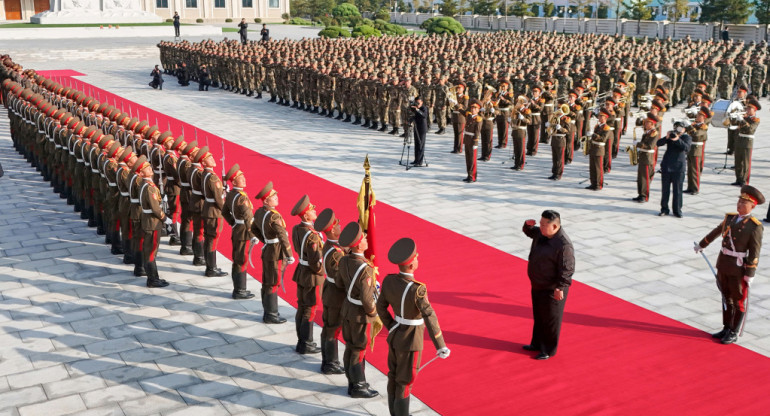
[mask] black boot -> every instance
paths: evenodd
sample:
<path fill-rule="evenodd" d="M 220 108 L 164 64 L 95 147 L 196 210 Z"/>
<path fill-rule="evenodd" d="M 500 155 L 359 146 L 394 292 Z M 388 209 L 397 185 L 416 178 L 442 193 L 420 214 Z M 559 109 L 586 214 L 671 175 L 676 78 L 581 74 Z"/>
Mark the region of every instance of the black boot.
<path fill-rule="evenodd" d="M 355 121 L 351 124 L 356 125 L 360 125 L 361 123 L 361 117 L 359 116 L 355 116 Z"/>
<path fill-rule="evenodd" d="M 365 361 L 351 365 L 349 372 L 352 382 L 353 382 L 350 391 L 350 396 L 354 398 L 371 398 L 377 396 L 379 393 L 375 390 L 371 389 L 369 385 L 366 381 L 364 367 Z"/>
<path fill-rule="evenodd" d="M 96 227 L 96 222 L 94 206 L 90 205 L 92 206 L 88 206 L 87 212 L 86 216 L 87 214 L 88 224 L 87 222 L 88 227 Z"/>
<path fill-rule="evenodd" d="M 299 326 L 299 338 L 297 348 L 297 352 L 301 354 L 316 354 L 322 351 L 313 340 L 313 323 L 308 321 L 307 319 L 301 319 Z"/>
<path fill-rule="evenodd" d="M 76 212 L 80 211 L 80 218 L 84 220 L 88 219 L 88 207 L 85 203 L 85 201 L 81 199 L 80 201 L 79 199 L 79 211 L 76 207 Z"/>
<path fill-rule="evenodd" d="M 116 255 L 121 255 L 125 253 L 122 246 L 122 242 L 120 238 L 120 232 L 116 230 L 109 233 L 111 236 L 111 254 Z"/>
<path fill-rule="evenodd" d="M 267 101 L 270 102 L 275 102 L 277 101 L 275 96 L 271 96 L 271 99 Z M 257 97 L 260 98 L 261 98 L 261 94 Z"/>
<path fill-rule="evenodd" d="M 393 415 L 409 415 L 409 409 L 410 395 L 405 398 L 401 397 L 395 397 L 393 403 Z"/>
<path fill-rule="evenodd" d="M 65 191 L 68 205 L 73 205 L 75 204 L 75 200 L 70 187 L 65 187 Z"/>
<path fill-rule="evenodd" d="M 340 112 L 339 113 L 335 119 L 336 120 L 343 120 L 344 118 L 343 114 L 344 113 Z"/>
<path fill-rule="evenodd" d="M 384 132 L 387 130 L 387 124 L 385 123 L 383 123 L 381 127 L 381 128 L 377 129 L 379 130 L 377 131 Z"/>
<path fill-rule="evenodd" d="M 100 211 L 95 214 L 95 221 L 97 229 L 97 235 L 105 235 L 106 233 L 104 227 L 104 220 L 103 215 Z"/>
<path fill-rule="evenodd" d="M 327 118 L 333 118 L 334 116 L 333 114 L 334 110 L 329 110 L 326 115 Z"/>
<path fill-rule="evenodd" d="M 350 114 L 348 114 L 344 121 L 345 122 L 351 122 L 352 115 Z"/>
<path fill-rule="evenodd" d="M 329 340 L 322 340 L 321 349 L 322 347 L 322 362 L 321 371 L 325 374 L 344 374 L 345 372 L 341 366 L 338 359 L 338 343 L 336 339 L 331 339 Z"/>
<path fill-rule="evenodd" d="M 262 91 L 258 92 L 255 98 L 258 99 L 262 99 L 262 92 L 260 92 Z"/>
<path fill-rule="evenodd" d="M 263 318 L 263 322 L 267 324 L 281 324 L 286 322 L 285 318 L 281 317 L 278 311 L 277 298 L 277 293 L 263 293 L 262 299 L 264 312 Z"/>
<path fill-rule="evenodd" d="M 180 245 L 181 241 L 180 242 L 180 237 L 178 231 L 177 225 L 176 223 L 172 223 L 171 227 L 171 233 L 168 235 L 170 236 L 169 241 L 169 245 L 171 246 L 175 246 Z"/>
<path fill-rule="evenodd" d="M 247 288 L 246 277 L 246 272 L 238 270 L 238 266 L 233 263 L 232 277 L 233 285 L 234 289 L 232 295 L 232 299 L 250 299 L 256 296 L 245 288 Z"/>
<path fill-rule="evenodd" d="M 369 128 L 373 130 L 377 130 L 378 128 L 378 122 L 373 120 Z"/>
<path fill-rule="evenodd" d="M 134 264 L 133 251 L 132 253 L 131 246 L 131 241 L 129 240 L 122 240 L 121 243 L 124 255 L 123 262 L 123 264 Z"/>
<path fill-rule="evenodd" d="M 729 329 L 731 315 L 727 308 L 723 307 L 723 329 L 718 332 L 712 334 L 712 337 L 717 339 L 721 339 Z"/>
<path fill-rule="evenodd" d="M 146 265 L 147 273 L 147 279 L 146 286 L 152 288 L 156 288 L 165 287 L 169 285 L 169 283 L 163 279 L 160 280 L 156 264 L 153 260 Z"/>
<path fill-rule="evenodd" d="M 133 274 L 138 277 L 144 276 L 148 276 L 144 266 L 144 262 L 143 257 L 141 251 L 136 251 L 138 252 L 134 252 L 134 262 L 135 266 Z"/>
<path fill-rule="evenodd" d="M 203 241 L 197 241 L 194 239 L 192 244 L 193 248 L 193 254 L 194 256 L 192 264 L 196 266 L 205 266 L 206 262 L 204 258 L 204 252 Z"/>
<path fill-rule="evenodd" d="M 216 251 L 210 251 L 205 253 L 205 260 L 206 264 L 205 277 L 219 277 L 226 276 L 229 274 L 217 267 L 216 262 Z"/>
<path fill-rule="evenodd" d="M 371 123 L 370 119 L 369 118 L 365 118 L 365 120 L 363 124 L 362 123 L 362 127 L 366 128 L 370 127 Z"/>
<path fill-rule="evenodd" d="M 184 231 L 181 235 L 181 242 L 180 255 L 193 255 L 194 253 L 190 247 L 193 235 L 192 231 Z"/>
<path fill-rule="evenodd" d="M 398 135 L 399 131 L 399 129 L 398 127 L 394 127 L 388 134 L 393 135 Z"/>

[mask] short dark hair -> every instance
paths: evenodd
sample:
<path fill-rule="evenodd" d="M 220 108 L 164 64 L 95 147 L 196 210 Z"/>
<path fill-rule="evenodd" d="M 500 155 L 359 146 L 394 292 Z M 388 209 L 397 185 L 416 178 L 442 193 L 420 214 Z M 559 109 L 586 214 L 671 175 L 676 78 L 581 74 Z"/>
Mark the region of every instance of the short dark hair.
<path fill-rule="evenodd" d="M 545 210 L 541 215 L 543 219 L 544 218 L 550 222 L 548 223 L 552 223 L 556 220 L 559 225 L 560 223 L 560 215 L 557 211 L 551 210 Z"/>

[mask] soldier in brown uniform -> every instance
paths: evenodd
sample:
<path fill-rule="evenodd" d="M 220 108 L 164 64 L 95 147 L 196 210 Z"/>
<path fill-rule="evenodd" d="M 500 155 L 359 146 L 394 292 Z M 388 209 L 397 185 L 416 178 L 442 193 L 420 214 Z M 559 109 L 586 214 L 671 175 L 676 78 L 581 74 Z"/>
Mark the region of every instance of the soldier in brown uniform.
<path fill-rule="evenodd" d="M 231 182 L 233 186 L 227 194 L 221 214 L 232 228 L 231 235 L 233 265 L 231 273 L 233 284 L 232 299 L 252 299 L 255 295 L 248 291 L 246 277 L 247 255 L 252 237 L 251 227 L 253 219 L 253 206 L 247 194 L 244 190 L 246 186 L 246 179 L 238 164 L 234 164 L 225 176 L 225 180 Z"/>
<path fill-rule="evenodd" d="M 116 172 L 116 180 L 117 190 L 119 194 L 118 209 L 117 214 L 121 231 L 122 247 L 124 253 L 123 264 L 134 264 L 134 252 L 131 245 L 132 241 L 132 233 L 139 231 L 133 229 L 129 214 L 130 205 L 130 195 L 129 191 L 131 174 L 131 169 L 135 164 L 137 157 L 133 152 L 131 146 L 127 146 L 120 155 Z"/>
<path fill-rule="evenodd" d="M 655 161 L 654 156 L 655 150 L 659 136 L 656 125 L 660 122 L 660 119 L 652 113 L 648 113 L 643 123 L 644 133 L 640 141 L 635 144 L 637 153 L 637 181 L 638 197 L 631 199 L 640 203 L 648 202 L 649 198 L 650 183 L 654 172 Z"/>
<path fill-rule="evenodd" d="M 216 260 L 217 248 L 219 236 L 222 230 L 223 222 L 222 210 L 224 206 L 225 193 L 221 179 L 212 169 L 217 166 L 213 156 L 205 146 L 196 157 L 204 167 L 203 178 L 201 184 L 204 201 L 201 215 L 204 223 L 204 251 L 206 268 L 205 272 L 205 276 L 210 277 L 219 277 L 226 276 L 229 274 L 217 267 Z"/>
<path fill-rule="evenodd" d="M 513 93 L 509 91 L 509 82 L 505 80 L 499 83 L 499 91 L 493 95 L 493 101 L 496 102 L 498 113 L 495 118 L 498 140 L 497 148 L 507 148 L 509 120 L 510 117 L 514 99 Z"/>
<path fill-rule="evenodd" d="M 760 121 L 755 112 L 762 108 L 755 98 L 748 98 L 746 105 L 746 115 L 739 121 L 738 128 L 738 136 L 735 140 L 735 168 L 736 182 L 731 184 L 737 186 L 742 186 L 749 183 L 751 171 L 751 164 L 754 135 Z"/>
<path fill-rule="evenodd" d="M 565 151 L 567 144 L 567 135 L 571 126 L 570 123 L 571 122 L 570 113 L 560 115 L 558 122 L 555 126 L 548 126 L 553 128 L 553 133 L 551 136 L 552 162 L 552 175 L 548 179 L 557 181 L 561 179 L 563 173 L 565 161 Z"/>
<path fill-rule="evenodd" d="M 711 112 L 708 107 L 701 107 L 696 115 L 695 122 L 687 128 L 687 132 L 692 138 L 691 146 L 687 156 L 687 170 L 688 186 L 684 193 L 695 195 L 699 193 L 701 171 L 703 164 L 703 160 L 705 153 L 705 145 L 708 138 L 708 125 L 705 120 L 710 116 Z"/>
<path fill-rule="evenodd" d="M 513 144 L 513 153 L 514 165 L 510 168 L 517 171 L 524 169 L 526 155 L 527 127 L 531 122 L 531 112 L 526 103 L 527 99 L 522 95 L 517 98 L 517 101 L 512 111 L 510 124 L 511 130 L 511 137 Z"/>
<path fill-rule="evenodd" d="M 180 158 L 177 163 L 177 172 L 180 188 L 179 196 L 180 212 L 180 237 L 181 242 L 180 255 L 193 255 L 194 251 L 191 248 L 193 244 L 192 217 L 191 204 L 192 194 L 192 190 L 190 182 L 192 174 L 192 160 L 199 150 L 197 146 L 197 141 L 193 141 L 183 147 L 180 147 Z"/>
<path fill-rule="evenodd" d="M 346 345 L 343 359 L 344 367 L 348 380 L 348 394 L 355 398 L 369 398 L 377 396 L 378 392 L 370 388 L 365 376 L 365 361 L 366 349 L 370 343 L 370 338 L 373 325 L 377 319 L 375 272 L 364 257 L 364 253 L 368 247 L 366 236 L 357 222 L 351 222 L 342 230 L 339 241 L 340 246 L 350 249 L 350 253 L 340 259 L 338 277 L 335 282 L 338 288 L 346 292 L 346 299 L 343 304 L 342 311 L 343 322 L 342 327 L 343 335 Z"/>
<path fill-rule="evenodd" d="M 142 182 L 139 194 L 141 213 L 141 229 L 144 234 L 143 238 L 142 251 L 143 264 L 147 275 L 146 287 L 164 287 L 168 286 L 168 282 L 159 278 L 156 262 L 157 251 L 159 246 L 160 232 L 163 223 L 170 225 L 171 221 L 161 209 L 161 196 L 159 190 L 152 180 L 153 172 L 152 165 L 142 156 L 136 163 L 134 171 L 141 172 Z"/>
<path fill-rule="evenodd" d="M 268 182 L 254 198 L 262 201 L 263 205 L 256 210 L 252 224 L 251 230 L 255 237 L 252 238 L 252 244 L 256 244 L 257 240 L 263 244 L 261 257 L 262 261 L 262 282 L 261 297 L 264 311 L 263 322 L 270 324 L 278 324 L 286 322 L 285 318 L 281 317 L 278 311 L 277 293 L 282 262 L 284 261 L 288 264 L 293 264 L 295 260 L 292 255 L 292 251 L 286 230 L 286 225 L 281 215 L 276 209 L 279 202 L 277 192 L 273 187 L 273 182 Z"/>
<path fill-rule="evenodd" d="M 178 207 L 179 193 L 180 195 L 179 174 L 177 167 L 178 161 L 177 152 L 185 146 L 184 137 L 181 135 L 172 141 L 166 141 L 163 146 L 167 147 L 162 159 L 162 168 L 164 176 L 164 190 L 167 201 L 167 214 L 172 220 L 171 232 L 169 240 L 169 245 L 174 246 L 180 244 L 181 241 L 177 225 L 174 221 Z"/>
<path fill-rule="evenodd" d="M 605 148 L 613 131 L 607 123 L 607 119 L 611 116 L 610 112 L 606 108 L 602 108 L 597 116 L 598 122 L 594 128 L 593 133 L 587 141 L 585 145 L 590 146 L 589 150 L 590 160 L 590 185 L 585 189 L 596 190 L 601 190 L 603 187 L 603 159 L 605 155 Z"/>
<path fill-rule="evenodd" d="M 533 156 L 537 154 L 541 125 L 541 113 L 545 99 L 541 97 L 542 88 L 539 86 L 534 86 L 532 89 L 532 96 L 529 102 L 529 106 L 531 121 L 527 126 L 527 150 L 526 155 Z"/>
<path fill-rule="evenodd" d="M 737 205 L 737 213 L 727 213 L 723 221 L 699 242 L 694 248 L 695 252 L 699 253 L 719 236 L 722 235 L 722 243 L 716 266 L 717 270 L 716 277 L 718 287 L 722 295 L 723 329 L 712 336 L 719 339 L 724 344 L 736 343 L 738 335 L 742 332 L 748 305 L 750 284 L 754 277 L 758 263 L 762 240 L 763 228 L 762 223 L 750 213 L 756 206 L 764 203 L 765 199 L 761 192 L 752 186 L 743 185 Z"/>
<path fill-rule="evenodd" d="M 418 255 L 415 242 L 409 238 L 402 238 L 393 244 L 388 254 L 389 261 L 399 267 L 399 273 L 387 275 L 383 281 L 382 290 L 376 304 L 378 314 L 385 328 L 389 329 L 388 342 L 389 347 L 388 364 L 388 402 L 390 414 L 396 416 L 409 416 L 409 404 L 411 391 L 419 369 L 422 355 L 424 331 L 426 327 L 439 357 L 444 359 L 449 357 L 451 351 L 446 346 L 437 318 L 428 298 L 426 285 L 415 280 L 414 274 L 418 267 Z M 391 306 L 393 314 L 387 309 Z"/>
<path fill-rule="evenodd" d="M 298 260 L 299 264 L 296 268 L 292 279 L 297 285 L 297 311 L 295 317 L 296 330 L 298 339 L 296 351 L 301 354 L 314 354 L 322 351 L 313 340 L 313 324 L 323 282 L 323 238 L 314 228 L 313 224 L 317 217 L 315 207 L 310 201 L 308 196 L 304 194 L 291 210 L 291 215 L 299 217 L 300 223 L 293 227 L 291 236 L 293 245 L 299 252 Z"/>
<path fill-rule="evenodd" d="M 203 193 L 203 168 L 201 164 L 201 159 L 208 151 L 208 147 L 204 146 L 197 151 L 192 159 L 192 164 L 188 171 L 191 191 L 191 196 L 189 204 L 192 220 L 191 226 L 193 233 L 193 239 L 192 243 L 193 249 L 193 260 L 192 264 L 196 266 L 202 266 L 206 265 L 204 253 L 204 221 L 202 215 L 204 202 Z"/>
<path fill-rule="evenodd" d="M 129 199 L 130 203 L 129 210 L 129 218 L 131 222 L 132 231 L 131 238 L 132 236 L 131 244 L 133 253 L 134 266 L 134 275 L 138 277 L 146 275 L 142 253 L 144 234 L 141 222 L 140 189 L 142 184 L 140 170 L 140 161 L 146 161 L 146 157 L 141 156 L 130 170 L 128 181 Z"/>
<path fill-rule="evenodd" d="M 322 317 L 324 325 L 321 334 L 321 344 L 322 362 L 321 371 L 325 374 L 344 374 L 345 371 L 340 364 L 338 356 L 338 343 L 337 339 L 341 332 L 342 319 L 341 310 L 345 297 L 345 292 L 336 286 L 336 281 L 338 277 L 340 260 L 346 253 L 340 246 L 338 241 L 341 231 L 340 222 L 336 217 L 331 209 L 326 208 L 318 216 L 314 224 L 314 229 L 318 232 L 323 232 L 326 236 L 326 241 L 322 250 L 322 269 L 325 280 L 322 293 L 323 312 Z"/>
<path fill-rule="evenodd" d="M 464 135 L 466 120 L 465 115 L 468 107 L 469 99 L 468 95 L 465 94 L 465 85 L 461 83 L 456 85 L 456 102 L 449 102 L 452 107 L 451 114 L 451 119 L 454 135 L 454 144 L 451 153 L 458 154 L 462 152 L 463 148 Z"/>
<path fill-rule="evenodd" d="M 478 99 L 472 99 L 470 103 L 470 110 L 465 117 L 466 121 L 465 125 L 465 129 L 463 133 L 463 142 L 465 149 L 466 168 L 467 176 L 463 181 L 471 183 L 476 181 L 477 177 L 477 162 L 476 158 L 478 150 L 477 151 L 480 137 L 483 118 L 479 114 L 481 104 Z"/>

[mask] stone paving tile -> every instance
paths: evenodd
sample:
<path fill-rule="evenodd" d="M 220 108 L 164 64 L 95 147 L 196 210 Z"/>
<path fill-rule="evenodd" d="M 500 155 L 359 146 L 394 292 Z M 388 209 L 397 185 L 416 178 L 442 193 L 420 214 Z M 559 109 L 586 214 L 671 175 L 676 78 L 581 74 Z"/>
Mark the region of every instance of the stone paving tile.
<path fill-rule="evenodd" d="M 79 395 L 75 394 L 41 403 L 27 406 L 19 407 L 19 412 L 21 416 L 36 416 L 50 414 L 66 415 L 79 412 L 86 409 L 85 404 Z"/>
<path fill-rule="evenodd" d="M 129 384 L 118 385 L 82 394 L 83 400 L 89 408 L 101 406 L 116 402 L 120 402 L 145 397 L 145 393 L 141 388 L 138 383 L 127 383 Z"/>

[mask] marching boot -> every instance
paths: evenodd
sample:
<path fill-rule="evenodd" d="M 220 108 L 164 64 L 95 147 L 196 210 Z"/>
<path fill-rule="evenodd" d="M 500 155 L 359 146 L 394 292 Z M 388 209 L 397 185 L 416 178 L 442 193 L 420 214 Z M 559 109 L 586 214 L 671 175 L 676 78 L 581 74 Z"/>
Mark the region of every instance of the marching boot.
<path fill-rule="evenodd" d="M 110 230 L 105 230 L 105 244 L 107 245 L 111 245 L 112 243 L 112 231 Z"/>
<path fill-rule="evenodd" d="M 334 117 L 333 112 L 334 114 L 334 110 L 329 110 L 327 114 L 326 115 L 327 118 L 332 118 Z"/>
<path fill-rule="evenodd" d="M 120 238 L 120 231 L 113 231 L 108 234 L 111 234 L 111 254 L 116 255 L 126 254 L 125 253 L 122 246 L 122 242 Z"/>
<path fill-rule="evenodd" d="M 144 276 L 148 276 L 144 266 L 144 262 L 141 250 L 134 253 L 134 262 L 135 266 L 133 274 L 138 277 Z"/>
<path fill-rule="evenodd" d="M 97 212 L 95 215 L 95 222 L 97 229 L 97 235 L 105 235 L 103 216 L 101 212 Z"/>
<path fill-rule="evenodd" d="M 290 106 L 291 102 L 289 99 L 285 99 L 283 105 L 286 106 Z"/>
<path fill-rule="evenodd" d="M 190 247 L 193 236 L 192 231 L 184 231 L 181 235 L 181 242 L 180 255 L 193 255 L 194 253 Z"/>
<path fill-rule="evenodd" d="M 387 129 L 387 124 L 385 123 L 383 123 L 381 127 L 377 130 L 380 132 L 385 132 Z"/>
<path fill-rule="evenodd" d="M 93 205 L 89 205 L 91 206 L 88 206 L 87 214 L 88 222 L 88 227 L 96 227 L 97 223 L 96 224 L 95 212 L 95 208 Z"/>
<path fill-rule="evenodd" d="M 378 122 L 375 120 L 373 120 L 369 128 L 373 130 L 377 130 L 378 128 Z"/>
<path fill-rule="evenodd" d="M 258 99 L 262 99 L 262 92 L 260 92 L 262 91 L 258 92 L 255 98 Z"/>
<path fill-rule="evenodd" d="M 234 289 L 232 294 L 232 298 L 237 300 L 246 299 L 250 299 L 256 296 L 245 288 L 247 288 L 246 276 L 246 272 L 244 271 L 237 270 L 238 267 L 233 263 L 233 268 L 232 275 L 233 285 Z"/>
<path fill-rule="evenodd" d="M 299 339 L 297 347 L 297 352 L 301 354 L 316 354 L 322 351 L 313 340 L 313 323 L 309 322 L 308 320 L 304 318 L 300 320 L 299 327 Z"/>
<path fill-rule="evenodd" d="M 205 266 L 206 264 L 204 259 L 203 246 L 203 241 L 198 241 L 193 238 L 192 248 L 193 246 L 193 254 L 194 256 L 192 264 L 196 266 Z"/>
<path fill-rule="evenodd" d="M 369 118 L 365 118 L 365 120 L 363 124 L 362 123 L 362 127 L 366 128 L 370 127 L 371 123 L 370 119 Z"/>
<path fill-rule="evenodd" d="M 79 202 L 79 206 L 80 218 L 86 220 L 84 219 L 88 219 L 88 211 L 87 213 L 88 208 L 83 199 L 79 199 L 78 202 Z M 76 212 L 78 211 L 76 208 Z"/>
<path fill-rule="evenodd" d="M 379 393 L 375 390 L 371 389 L 369 384 L 366 382 L 364 369 L 365 361 L 351 365 L 349 373 L 353 382 L 349 393 L 352 398 L 371 398 L 377 396 Z"/>
<path fill-rule="evenodd" d="M 159 276 L 156 263 L 153 261 L 146 264 L 147 274 L 147 279 L 146 286 L 152 288 L 156 288 L 165 287 L 169 285 L 167 281 L 159 278 Z"/>
<path fill-rule="evenodd" d="M 319 108 L 321 108 L 317 106 L 313 106 L 313 110 L 310 112 L 314 114 L 319 114 Z"/>
<path fill-rule="evenodd" d="M 277 293 L 264 293 L 262 297 L 264 312 L 263 318 L 263 322 L 267 324 L 281 324 L 286 322 L 285 318 L 281 317 L 278 311 Z"/>
<path fill-rule="evenodd" d="M 70 187 L 66 186 L 65 187 L 65 192 L 67 200 L 67 204 L 69 205 L 73 205 L 75 204 L 75 200 Z"/>
<path fill-rule="evenodd" d="M 440 135 L 445 133 L 445 129 L 443 128 L 439 128 L 439 130 L 437 130 L 436 134 Z"/>
<path fill-rule="evenodd" d="M 324 107 L 319 114 L 321 116 L 325 116 L 327 115 L 327 111 Z"/>
<path fill-rule="evenodd" d="M 730 325 L 729 319 L 730 315 L 727 309 L 728 308 L 723 308 L 723 329 L 718 332 L 712 334 L 712 337 L 717 339 L 721 339 L 729 329 L 727 325 Z"/>
<path fill-rule="evenodd" d="M 360 125 L 361 123 L 361 117 L 359 116 L 355 116 L 355 121 L 351 124 L 356 125 Z"/>
<path fill-rule="evenodd" d="M 344 118 L 343 114 L 344 113 L 340 112 L 339 113 L 335 119 L 336 120 L 343 120 Z"/>
<path fill-rule="evenodd" d="M 206 277 L 218 277 L 227 276 L 228 273 L 218 268 L 216 264 L 216 251 L 210 251 L 205 254 L 206 269 L 205 274 Z"/>
<path fill-rule="evenodd" d="M 351 114 L 347 114 L 346 118 L 345 118 L 344 122 L 351 122 L 352 115 Z"/>
<path fill-rule="evenodd" d="M 399 131 L 399 129 L 398 127 L 394 127 L 388 134 L 393 135 L 398 135 Z"/>
<path fill-rule="evenodd" d="M 322 340 L 321 349 L 322 347 L 322 362 L 321 371 L 325 374 L 344 374 L 345 370 L 340 365 L 338 357 L 338 343 L 336 339 Z"/>
<path fill-rule="evenodd" d="M 394 413 L 393 414 L 397 416 L 404 416 L 409 415 L 409 409 L 410 395 L 405 398 L 401 397 L 395 397 L 393 401 L 393 406 L 392 408 Z"/>
<path fill-rule="evenodd" d="M 277 101 L 276 97 L 275 96 L 271 96 L 271 99 L 267 101 L 273 103 Z"/>
<path fill-rule="evenodd" d="M 180 236 L 179 236 L 177 223 L 172 223 L 171 227 L 171 231 L 169 241 L 169 245 L 172 246 L 180 245 Z"/>
<path fill-rule="evenodd" d="M 296 101 L 295 100 L 291 106 L 291 108 L 297 108 L 299 107 L 299 103 Z"/>
<path fill-rule="evenodd" d="M 131 241 L 129 240 L 122 240 L 121 243 L 124 256 L 123 260 L 123 264 L 134 264 L 133 251 L 132 253 L 131 246 Z"/>

